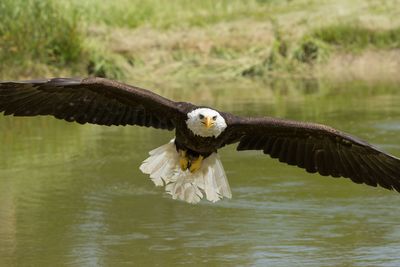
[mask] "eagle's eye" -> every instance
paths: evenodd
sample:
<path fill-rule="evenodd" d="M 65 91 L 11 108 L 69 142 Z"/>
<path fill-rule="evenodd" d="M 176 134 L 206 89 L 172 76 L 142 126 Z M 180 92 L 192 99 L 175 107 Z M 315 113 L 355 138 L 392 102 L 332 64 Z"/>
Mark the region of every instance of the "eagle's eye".
<path fill-rule="evenodd" d="M 204 115 L 200 114 L 199 113 L 199 118 L 202 119 L 204 119 Z"/>
<path fill-rule="evenodd" d="M 217 119 L 217 115 L 215 116 L 214 116 L 211 118 L 215 121 Z"/>

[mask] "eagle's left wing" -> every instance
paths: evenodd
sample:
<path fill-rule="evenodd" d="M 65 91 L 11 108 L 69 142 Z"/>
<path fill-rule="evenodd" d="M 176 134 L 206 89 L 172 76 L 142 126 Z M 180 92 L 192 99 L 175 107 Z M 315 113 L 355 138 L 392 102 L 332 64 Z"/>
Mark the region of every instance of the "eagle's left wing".
<path fill-rule="evenodd" d="M 394 189 L 400 192 L 400 160 L 357 138 L 332 128 L 324 125 L 271 118 L 250 118 L 238 117 L 228 114 L 227 138 L 225 144 L 239 143 L 237 150 L 261 150 L 266 154 L 290 165 L 295 165 L 311 173 L 317 172 L 323 176 L 344 177 L 350 178 L 354 183 L 364 183 L 371 186 L 379 185 L 388 189 Z"/>

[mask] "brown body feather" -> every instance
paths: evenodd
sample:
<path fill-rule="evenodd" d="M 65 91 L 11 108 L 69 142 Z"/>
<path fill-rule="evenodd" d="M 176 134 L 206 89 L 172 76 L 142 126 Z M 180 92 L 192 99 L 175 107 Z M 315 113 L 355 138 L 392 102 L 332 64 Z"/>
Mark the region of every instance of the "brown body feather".
<path fill-rule="evenodd" d="M 104 125 L 137 125 L 171 130 L 176 129 L 176 141 L 179 146 L 206 156 L 224 146 L 239 142 L 237 150 L 259 150 L 282 162 L 300 167 L 311 173 L 317 172 L 323 176 L 344 177 L 350 178 L 354 183 L 363 183 L 373 186 L 379 185 L 388 189 L 394 189 L 400 192 L 400 160 L 357 138 L 324 125 L 271 118 L 245 118 L 221 112 L 228 126 L 218 138 L 210 137 L 206 138 L 194 135 L 186 126 L 187 113 L 199 107 L 189 103 L 171 101 L 147 90 L 100 78 L 76 79 L 60 78 L 49 80 L 32 81 L 20 82 L 0 82 L 0 111 L 6 115 L 23 116 L 52 115 L 57 118 L 69 121 L 75 121 L 82 124 L 89 123 Z"/>

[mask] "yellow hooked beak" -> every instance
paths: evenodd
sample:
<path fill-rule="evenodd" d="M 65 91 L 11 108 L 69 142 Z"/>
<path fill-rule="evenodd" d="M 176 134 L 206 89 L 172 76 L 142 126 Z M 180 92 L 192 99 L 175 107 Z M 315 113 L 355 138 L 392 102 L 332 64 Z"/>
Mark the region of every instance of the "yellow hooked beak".
<path fill-rule="evenodd" d="M 206 117 L 203 119 L 203 123 L 207 129 L 211 127 L 214 123 L 211 117 Z"/>

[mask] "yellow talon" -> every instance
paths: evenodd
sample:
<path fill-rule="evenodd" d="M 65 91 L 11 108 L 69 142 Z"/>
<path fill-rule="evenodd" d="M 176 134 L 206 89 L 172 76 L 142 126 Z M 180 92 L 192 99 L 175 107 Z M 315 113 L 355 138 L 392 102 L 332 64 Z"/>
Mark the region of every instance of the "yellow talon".
<path fill-rule="evenodd" d="M 200 169 L 202 162 L 203 158 L 204 157 L 200 155 L 199 157 L 191 162 L 190 169 L 188 170 L 193 173 Z"/>
<path fill-rule="evenodd" d="M 189 161 L 187 156 L 186 155 L 186 151 L 182 150 L 179 150 L 179 157 L 180 157 L 179 161 L 181 169 L 184 171 L 188 168 Z"/>

